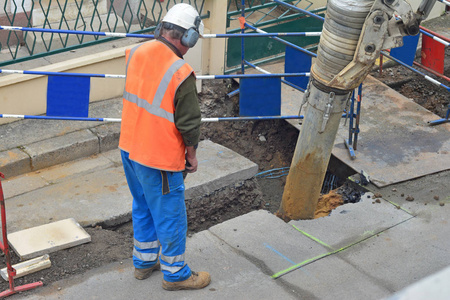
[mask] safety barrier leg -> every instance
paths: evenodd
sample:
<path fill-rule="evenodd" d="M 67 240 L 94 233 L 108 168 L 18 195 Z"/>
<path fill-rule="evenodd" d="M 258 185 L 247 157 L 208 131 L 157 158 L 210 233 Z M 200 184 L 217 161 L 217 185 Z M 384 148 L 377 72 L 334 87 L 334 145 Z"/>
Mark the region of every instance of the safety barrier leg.
<path fill-rule="evenodd" d="M 428 122 L 429 125 L 437 125 L 450 122 L 450 118 L 449 120 L 450 114 L 450 103 L 448 106 L 448 110 L 447 110 L 445 118 L 437 120 L 431 121 Z"/>
<path fill-rule="evenodd" d="M 2 237 L 2 242 L 0 242 L 0 247 L 4 254 L 5 254 L 5 258 L 7 267 L 7 271 L 9 283 L 9 289 L 6 290 L 0 293 L 0 298 L 6 297 L 12 295 L 16 293 L 21 292 L 35 288 L 44 285 L 41 281 L 36 282 L 16 287 L 14 285 L 14 277 L 16 274 L 16 270 L 12 266 L 11 262 L 11 258 L 9 248 L 7 237 L 6 212 L 4 196 L 2 187 L 0 179 L 0 197 L 1 215 Z M 0 178 L 5 178 L 1 172 L 0 174 Z"/>
<path fill-rule="evenodd" d="M 345 145 L 349 152 L 351 159 L 355 159 L 356 157 L 355 150 L 357 150 L 358 135 L 360 131 L 359 127 L 360 121 L 361 106 L 362 94 L 362 83 L 358 88 L 358 94 L 359 95 L 355 96 L 356 90 L 353 92 L 350 105 L 350 109 L 347 115 L 350 121 L 349 126 L 349 138 L 344 140 Z M 356 101 L 356 115 L 355 112 L 355 99 Z"/>
<path fill-rule="evenodd" d="M 353 127 L 354 113 L 355 95 L 355 91 L 353 91 L 350 104 L 350 109 L 347 113 L 347 117 L 349 120 L 349 135 L 348 139 L 344 139 L 344 142 L 347 149 L 352 160 L 356 158 L 356 157 L 353 146 L 353 133 L 354 135 Z"/>

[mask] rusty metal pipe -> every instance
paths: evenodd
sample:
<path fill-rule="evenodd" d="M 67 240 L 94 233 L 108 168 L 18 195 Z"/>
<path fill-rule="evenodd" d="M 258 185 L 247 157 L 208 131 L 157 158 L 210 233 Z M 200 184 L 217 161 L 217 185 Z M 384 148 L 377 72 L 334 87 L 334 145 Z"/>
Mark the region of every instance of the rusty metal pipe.
<path fill-rule="evenodd" d="M 286 221 L 302 219 L 312 219 L 314 215 L 333 146 L 343 111 L 352 92 L 347 91 L 331 90 L 327 93 L 315 85 L 321 85 L 313 80 L 308 89 L 308 106 L 304 121 L 302 125 L 284 190 L 282 202 L 277 215 Z M 330 110 L 329 103 L 334 103 Z"/>
<path fill-rule="evenodd" d="M 353 91 L 332 88 L 328 83 L 352 61 L 365 20 L 375 0 L 329 0 L 323 29 L 318 49 L 318 57 L 311 69 L 311 78 L 308 88 L 305 93 L 306 111 L 305 115 L 284 190 L 281 204 L 277 215 L 286 221 L 302 219 L 313 219 L 314 215 L 339 125 L 342 113 Z"/>

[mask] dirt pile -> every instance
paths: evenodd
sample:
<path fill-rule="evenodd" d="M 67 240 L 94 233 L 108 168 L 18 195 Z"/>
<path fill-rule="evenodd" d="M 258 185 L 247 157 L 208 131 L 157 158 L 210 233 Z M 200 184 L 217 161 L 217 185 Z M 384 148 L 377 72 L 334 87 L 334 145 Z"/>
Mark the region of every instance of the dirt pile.
<path fill-rule="evenodd" d="M 345 203 L 344 202 L 342 195 L 338 194 L 334 189 L 327 194 L 323 195 L 320 196 L 314 217 L 315 219 L 328 216 L 331 212 L 332 210 L 341 205 Z"/>

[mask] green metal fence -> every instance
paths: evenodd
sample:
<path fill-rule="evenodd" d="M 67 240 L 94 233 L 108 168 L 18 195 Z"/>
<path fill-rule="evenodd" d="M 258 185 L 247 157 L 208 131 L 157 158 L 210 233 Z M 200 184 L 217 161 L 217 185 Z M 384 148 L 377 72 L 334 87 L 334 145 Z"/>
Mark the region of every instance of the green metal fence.
<path fill-rule="evenodd" d="M 75 0 L 0 0 L 0 25 L 7 26 L 34 27 L 53 29 L 75 30 L 109 32 L 140 33 L 153 32 L 157 25 L 170 7 L 177 3 L 188 3 L 194 6 L 203 18 L 208 17 L 203 12 L 205 0 Z M 0 62 L 0 66 L 6 65 L 71 50 L 117 39 L 108 37 L 98 36 L 60 34 L 52 33 L 43 33 L 0 30 L 0 43 L 2 51 L 2 58 Z M 5 56 L 5 52 L 10 54 Z"/>
<path fill-rule="evenodd" d="M 246 1 L 245 6 L 245 16 L 246 22 L 258 28 L 268 32 L 317 32 L 322 30 L 323 22 L 313 18 L 305 16 L 305 14 L 297 12 L 271 1 L 260 0 Z M 256 38 L 251 38 L 251 42 L 245 41 L 245 59 L 257 63 L 263 63 L 279 59 L 284 57 L 285 45 L 267 37 Z M 241 62 L 241 39 L 229 39 L 227 43 L 226 73 L 230 73 L 238 70 L 238 66 Z M 236 33 L 242 31 L 238 25 L 237 19 L 241 16 L 241 0 L 228 0 L 227 29 L 227 33 Z M 319 41 L 319 37 L 303 37 L 284 37 L 284 39 L 292 43 L 310 50 L 314 50 Z M 307 10 L 312 6 L 312 1 L 292 0 L 284 0 L 284 2 L 294 5 L 299 5 L 302 9 Z M 325 8 L 321 8 L 309 11 L 323 16 Z M 250 29 L 245 32 L 253 32 Z"/>

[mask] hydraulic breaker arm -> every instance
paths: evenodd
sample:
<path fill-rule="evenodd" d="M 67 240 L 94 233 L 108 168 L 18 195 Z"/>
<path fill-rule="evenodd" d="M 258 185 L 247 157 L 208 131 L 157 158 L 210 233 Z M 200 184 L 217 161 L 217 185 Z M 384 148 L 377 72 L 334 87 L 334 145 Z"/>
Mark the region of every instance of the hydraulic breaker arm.
<path fill-rule="evenodd" d="M 436 1 L 437 0 L 423 0 L 420 5 L 416 13 L 417 14 L 420 16 L 420 21 L 422 21 L 426 19 L 431 11 Z"/>
<path fill-rule="evenodd" d="M 407 0 L 376 0 L 373 5 L 367 17 L 363 27 L 353 59 L 348 65 L 329 82 L 325 82 L 321 80 L 320 76 L 314 76 L 324 85 L 334 88 L 344 90 L 353 90 L 362 82 L 371 69 L 373 65 L 383 49 L 395 48 L 403 46 L 403 36 L 419 34 L 419 23 L 427 17 L 434 5 L 435 0 L 423 0 L 415 14 Z"/>

